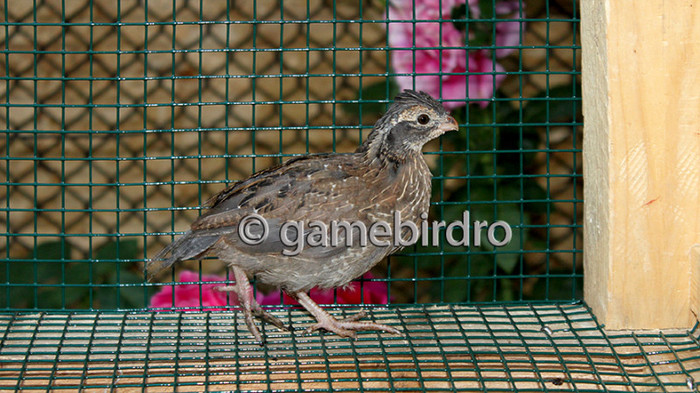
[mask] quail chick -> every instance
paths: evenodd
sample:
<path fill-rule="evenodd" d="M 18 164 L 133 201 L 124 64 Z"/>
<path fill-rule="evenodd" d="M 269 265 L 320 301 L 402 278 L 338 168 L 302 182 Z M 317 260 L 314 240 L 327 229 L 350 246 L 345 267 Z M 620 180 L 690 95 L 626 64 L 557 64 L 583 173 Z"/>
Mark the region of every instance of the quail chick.
<path fill-rule="evenodd" d="M 179 261 L 213 255 L 225 262 L 232 269 L 236 284 L 222 289 L 236 291 L 244 313 L 246 325 L 258 342 L 262 344 L 262 337 L 252 317 L 257 317 L 282 329 L 288 329 L 280 320 L 263 310 L 251 295 L 248 278 L 254 276 L 259 282 L 280 288 L 296 299 L 317 321 L 306 332 L 323 329 L 345 337 L 353 337 L 358 330 L 377 330 L 399 334 L 398 330 L 390 326 L 360 321 L 364 312 L 340 321 L 326 312 L 308 296 L 307 292 L 314 287 L 325 289 L 343 286 L 366 272 L 385 257 L 400 249 L 400 244 L 363 244 L 361 229 L 352 228 L 337 232 L 342 236 L 336 243 L 304 248 L 292 256 L 282 236 L 287 240 L 307 235 L 309 224 L 318 221 L 329 226 L 332 221 L 353 223 L 360 221 L 369 229 L 374 222 L 393 223 L 394 214 L 400 213 L 401 221 L 411 221 L 419 227 L 428 212 L 431 192 L 431 173 L 420 151 L 426 143 L 448 131 L 457 130 L 458 124 L 437 101 L 425 93 L 406 90 L 396 96 L 393 104 L 377 122 L 366 140 L 354 153 L 309 155 L 293 158 L 283 164 L 254 174 L 214 196 L 208 203 L 208 210 L 193 223 L 189 231 L 162 250 L 146 265 L 150 278 Z M 256 245 L 239 231 L 240 224 L 253 214 L 263 217 L 267 226 L 267 237 L 262 239 L 263 227 L 259 225 L 248 231 L 262 236 Z M 283 234 L 281 230 L 289 221 L 296 221 L 304 231 Z"/>

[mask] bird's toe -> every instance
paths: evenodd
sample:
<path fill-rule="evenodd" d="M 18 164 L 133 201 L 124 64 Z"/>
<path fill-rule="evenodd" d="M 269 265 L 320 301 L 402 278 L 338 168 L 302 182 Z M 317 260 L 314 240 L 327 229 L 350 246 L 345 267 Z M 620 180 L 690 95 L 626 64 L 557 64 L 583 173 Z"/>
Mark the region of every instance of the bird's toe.
<path fill-rule="evenodd" d="M 257 308 L 253 310 L 253 315 L 257 318 L 264 322 L 267 322 L 273 325 L 279 329 L 285 331 L 293 331 L 294 327 L 290 324 L 291 325 L 286 325 L 278 318 L 266 311 L 261 308 Z"/>
<path fill-rule="evenodd" d="M 329 315 L 326 317 L 319 319 L 317 323 L 308 328 L 305 332 L 306 334 L 322 329 L 340 335 L 338 336 L 354 338 L 356 335 L 355 331 L 377 330 L 399 335 L 402 333 L 399 330 L 393 327 L 386 325 L 370 322 L 360 322 L 359 320 L 367 315 L 365 311 L 361 311 L 356 314 L 341 320 L 336 319 Z"/>
<path fill-rule="evenodd" d="M 339 336 L 349 338 L 355 338 L 356 336 L 355 331 L 342 328 L 339 324 L 337 320 L 331 321 L 319 321 L 318 323 L 314 324 L 305 330 L 304 334 L 310 334 L 317 330 L 323 330 L 337 334 Z"/>

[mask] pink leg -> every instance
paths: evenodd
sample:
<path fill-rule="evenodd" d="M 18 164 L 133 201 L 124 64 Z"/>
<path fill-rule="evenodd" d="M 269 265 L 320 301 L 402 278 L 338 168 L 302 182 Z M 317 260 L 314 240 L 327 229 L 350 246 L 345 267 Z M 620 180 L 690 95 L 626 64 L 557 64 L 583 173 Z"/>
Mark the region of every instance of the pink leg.
<path fill-rule="evenodd" d="M 306 330 L 307 334 L 319 329 L 323 329 L 334 333 L 343 337 L 355 337 L 355 332 L 363 330 L 378 330 L 400 335 L 402 333 L 395 328 L 385 325 L 369 322 L 358 322 L 359 319 L 365 316 L 365 312 L 363 311 L 351 317 L 341 320 L 336 319 L 324 310 L 316 303 L 304 292 L 299 292 L 294 295 L 299 302 L 307 311 L 313 315 L 317 322 Z"/>
<path fill-rule="evenodd" d="M 263 321 L 268 322 L 272 324 L 281 330 L 292 330 L 291 326 L 289 327 L 285 326 L 283 322 L 277 318 L 262 309 L 255 299 L 252 294 L 250 283 L 244 271 L 237 267 L 232 267 L 236 283 L 235 286 L 218 287 L 217 290 L 224 291 L 235 291 L 238 297 L 241 308 L 243 309 L 245 322 L 248 329 L 255 338 L 257 342 L 263 345 L 264 343 L 261 333 L 253 321 L 253 317 L 257 317 Z"/>

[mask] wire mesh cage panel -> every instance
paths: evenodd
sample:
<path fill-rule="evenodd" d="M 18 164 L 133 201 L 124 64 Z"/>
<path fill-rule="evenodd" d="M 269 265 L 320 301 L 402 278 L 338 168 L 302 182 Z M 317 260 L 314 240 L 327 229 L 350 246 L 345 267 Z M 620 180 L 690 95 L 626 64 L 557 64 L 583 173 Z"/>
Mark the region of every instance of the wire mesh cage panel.
<path fill-rule="evenodd" d="M 1 233 L 0 250 L 0 324 L 0 389 L 140 389 L 158 391 L 210 389 L 227 391 L 234 380 L 238 389 L 397 390 L 474 390 L 636 391 L 656 387 L 678 391 L 692 385 L 700 367 L 697 331 L 653 335 L 607 335 L 580 301 L 582 288 L 582 209 L 579 11 L 577 2 L 553 0 L 407 0 L 346 2 L 302 0 L 209 2 L 177 0 L 117 1 L 4 1 L 0 2 L 0 167 Z M 184 262 L 148 281 L 143 265 L 202 214 L 207 198 L 258 171 L 308 153 L 354 152 L 403 88 L 423 90 L 442 102 L 461 127 L 428 144 L 423 153 L 433 175 L 430 220 L 449 222 L 465 220 L 470 244 L 449 244 L 445 227 L 430 228 L 436 244 L 408 246 L 347 286 L 336 290 L 311 290 L 311 297 L 340 316 L 356 304 L 371 304 L 369 317 L 404 330 L 403 338 L 367 332 L 354 341 L 322 334 L 281 333 L 264 328 L 267 346 L 260 349 L 242 327 L 236 298 L 215 289 L 235 281 L 224 265 L 212 257 Z M 308 316 L 277 289 L 255 284 L 256 300 L 288 322 L 307 323 Z M 492 245 L 473 223 L 505 221 L 513 238 L 506 245 Z"/>
<path fill-rule="evenodd" d="M 2 3 L 2 122 L 6 129 L 1 140 L 4 208 L 0 304 L 7 309 L 143 309 L 163 284 L 178 280 L 180 268 L 228 279 L 223 264 L 209 260 L 180 265 L 177 272 L 146 283 L 141 264 L 189 226 L 210 196 L 252 173 L 304 153 L 352 152 L 401 88 L 423 89 L 442 100 L 461 124 L 459 135 L 450 135 L 424 149 L 433 174 L 432 220 L 459 220 L 467 210 L 475 220 L 507 222 L 513 230 L 513 241 L 505 247 L 436 245 L 408 247 L 374 270 L 368 279 L 389 303 L 476 302 L 524 300 L 572 300 L 580 298 L 581 263 L 580 100 L 576 3 L 531 1 L 461 2 L 436 14 L 433 3 L 418 4 L 415 14 L 406 14 L 406 4 L 375 2 L 353 4 L 313 1 L 200 3 L 195 1 Z M 193 275 L 190 284 L 204 279 Z"/>

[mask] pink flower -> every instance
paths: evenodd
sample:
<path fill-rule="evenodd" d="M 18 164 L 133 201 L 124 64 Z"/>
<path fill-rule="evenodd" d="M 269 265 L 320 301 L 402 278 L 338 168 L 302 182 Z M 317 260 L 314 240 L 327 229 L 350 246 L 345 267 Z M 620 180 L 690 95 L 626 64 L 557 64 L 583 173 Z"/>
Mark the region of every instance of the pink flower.
<path fill-rule="evenodd" d="M 495 30 L 495 45 L 498 47 L 509 47 L 518 46 L 520 41 L 521 28 L 524 32 L 524 22 L 510 21 L 496 23 Z M 495 5 L 495 11 L 498 18 L 505 19 L 519 19 L 521 9 L 518 0 L 510 0 L 508 1 L 497 1 Z M 480 12 L 478 5 L 478 0 L 474 1 L 470 0 L 469 5 L 473 16 L 478 19 Z M 496 57 L 500 58 L 506 56 L 514 51 L 514 48 L 501 48 L 496 50 Z"/>
<path fill-rule="evenodd" d="M 200 306 L 205 311 L 211 311 L 226 310 L 228 305 L 234 305 L 238 304 L 237 298 L 234 292 L 222 292 L 214 289 L 226 285 L 224 284 L 200 284 L 199 281 L 210 282 L 219 282 L 227 280 L 223 277 L 212 275 L 202 275 L 200 279 L 200 273 L 184 270 L 179 273 L 178 282 L 182 283 L 192 282 L 192 284 L 177 284 L 165 286 L 158 292 L 151 297 L 150 301 L 149 308 L 171 309 L 176 308 L 191 308 L 199 310 Z"/>
<path fill-rule="evenodd" d="M 408 75 L 399 75 L 396 79 L 400 88 L 421 90 L 436 97 L 444 98 L 444 107 L 451 109 L 464 105 L 465 100 L 484 100 L 493 97 L 493 92 L 502 82 L 505 77 L 504 70 L 501 65 L 493 61 L 491 52 L 484 49 L 467 51 L 465 44 L 465 33 L 459 31 L 452 22 L 440 22 L 439 19 L 450 19 L 453 8 L 468 3 L 463 0 L 395 0 L 390 3 L 388 18 L 391 22 L 388 26 L 389 45 L 395 49 L 391 51 L 391 62 L 395 72 Z M 496 45 L 514 46 L 518 44 L 520 35 L 519 22 L 501 22 L 496 25 Z M 495 9 L 498 15 L 509 13 L 509 17 L 518 17 L 519 5 L 517 1 L 498 2 Z M 474 18 L 479 15 L 478 0 L 469 0 L 470 13 Z M 507 55 L 513 49 L 498 49 L 495 56 Z M 479 101 L 479 105 L 483 107 L 488 106 L 488 101 Z"/>
<path fill-rule="evenodd" d="M 369 281 L 361 282 L 354 281 L 344 287 L 337 289 L 337 304 L 388 304 L 387 287 L 386 283 L 382 282 Z M 274 291 L 267 295 L 263 295 L 258 292 L 257 300 L 260 304 L 267 305 L 280 305 L 282 297 L 284 298 L 284 304 L 298 304 L 298 302 L 286 294 L 284 294 L 280 291 Z M 320 304 L 333 304 L 336 300 L 333 289 L 321 290 L 323 289 L 314 288 L 309 292 L 309 296 L 316 302 Z M 370 279 L 374 278 L 372 274 L 368 272 L 361 276 L 365 279 Z"/>

